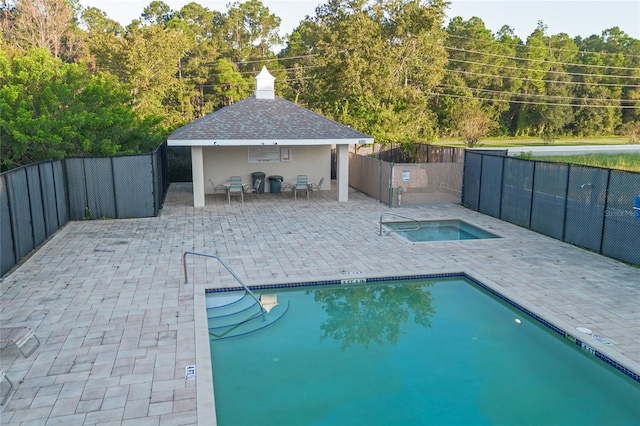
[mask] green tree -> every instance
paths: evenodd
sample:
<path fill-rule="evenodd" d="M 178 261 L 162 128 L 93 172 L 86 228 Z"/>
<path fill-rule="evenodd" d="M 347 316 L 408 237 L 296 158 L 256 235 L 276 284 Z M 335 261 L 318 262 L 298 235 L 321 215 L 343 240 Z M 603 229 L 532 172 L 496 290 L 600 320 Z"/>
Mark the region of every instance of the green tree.
<path fill-rule="evenodd" d="M 278 32 L 280 27 L 281 19 L 272 13 L 258 0 L 250 0 L 241 3 L 237 2 L 231 4 L 226 14 L 222 19 L 222 24 L 225 40 L 230 47 L 230 51 L 227 57 L 235 62 L 248 61 L 273 55 L 272 48 L 280 43 L 281 39 Z"/>
<path fill-rule="evenodd" d="M 252 86 L 249 80 L 243 78 L 233 63 L 226 59 L 218 59 L 212 68 L 215 78 L 213 81 L 213 89 L 214 93 L 218 98 L 217 104 L 225 105 L 229 105 L 250 95 Z"/>
<path fill-rule="evenodd" d="M 622 128 L 622 134 L 629 138 L 629 144 L 640 144 L 640 122 L 635 121 L 631 121 L 626 123 Z"/>
<path fill-rule="evenodd" d="M 458 129 L 453 125 L 460 108 L 456 106 L 466 100 L 460 97 L 480 99 L 484 108 L 492 117 L 499 117 L 502 125 L 493 127 L 500 133 L 508 134 L 513 126 L 514 118 L 518 113 L 521 105 L 516 103 L 509 104 L 510 100 L 517 99 L 517 93 L 521 91 L 520 66 L 516 57 L 522 41 L 516 36 L 511 28 L 505 25 L 495 35 L 485 27 L 484 22 L 475 16 L 466 21 L 459 17 L 454 17 L 447 27 L 447 49 L 449 57 L 446 76 L 438 90 L 441 95 L 436 101 L 440 112 L 441 131 L 445 134 L 456 133 Z M 447 106 L 443 111 L 442 106 Z"/>
<path fill-rule="evenodd" d="M 172 17 L 172 12 L 170 6 L 161 1 L 155 0 L 145 7 L 141 16 L 144 23 L 150 25 L 159 25 L 166 24 Z"/>
<path fill-rule="evenodd" d="M 277 55 L 281 58 L 281 62 L 286 70 L 286 75 L 284 80 L 276 83 L 282 83 L 283 91 L 284 96 L 296 103 L 300 102 L 300 97 L 309 92 L 310 86 L 311 73 L 309 72 L 314 66 L 316 54 L 315 48 L 319 40 L 319 29 L 315 22 L 308 20 L 304 20 L 288 37 L 286 47 Z"/>
<path fill-rule="evenodd" d="M 398 141 L 403 142 L 428 141 L 433 139 L 436 127 L 435 116 L 428 108 L 428 96 L 442 77 L 446 56 L 442 46 L 443 3 L 432 2 L 427 6 L 423 2 L 394 0 L 371 3 L 356 1 L 339 2 L 333 0 L 318 8 L 311 40 L 318 39 L 313 51 L 317 55 L 309 59 L 310 67 L 298 78 L 308 78 L 308 84 L 299 98 L 302 103 L 328 116 L 373 136 L 380 142 Z"/>
<path fill-rule="evenodd" d="M 220 106 L 213 90 L 213 82 L 214 76 L 211 68 L 221 56 L 225 48 L 223 43 L 221 26 L 222 16 L 221 12 L 215 12 L 192 2 L 184 6 L 168 23 L 168 27 L 181 31 L 188 43 L 188 48 L 179 62 L 178 78 L 183 84 L 184 90 L 181 104 L 185 121 L 199 118 L 209 113 Z"/>
<path fill-rule="evenodd" d="M 72 64 L 64 63 L 44 49 L 35 49 L 9 59 L 4 52 L 0 51 L 0 107 L 0 128 L 2 168 L 7 169 L 37 161 L 75 155 L 110 155 L 122 153 L 150 152 L 160 144 L 164 135 L 157 128 L 158 121 L 152 118 L 143 119 L 131 109 L 131 99 L 127 91 L 110 75 L 89 75 L 85 63 Z"/>
<path fill-rule="evenodd" d="M 468 147 L 473 147 L 479 144 L 481 139 L 487 135 L 497 124 L 495 120 L 484 110 L 480 101 L 472 99 L 462 103 L 461 107 L 457 110 L 457 114 L 454 119 L 454 123 L 458 136 L 460 136 Z"/>

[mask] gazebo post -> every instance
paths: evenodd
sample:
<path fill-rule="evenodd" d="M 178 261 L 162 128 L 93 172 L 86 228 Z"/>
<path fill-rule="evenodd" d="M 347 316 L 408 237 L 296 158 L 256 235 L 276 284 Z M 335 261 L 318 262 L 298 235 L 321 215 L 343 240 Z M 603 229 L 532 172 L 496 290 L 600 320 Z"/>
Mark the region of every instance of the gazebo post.
<path fill-rule="evenodd" d="M 348 201 L 348 191 L 349 171 L 348 144 L 336 144 L 337 176 L 337 197 L 338 201 Z"/>
<path fill-rule="evenodd" d="M 204 175 L 204 169 L 203 146 L 191 146 L 192 172 L 194 207 L 205 207 Z"/>

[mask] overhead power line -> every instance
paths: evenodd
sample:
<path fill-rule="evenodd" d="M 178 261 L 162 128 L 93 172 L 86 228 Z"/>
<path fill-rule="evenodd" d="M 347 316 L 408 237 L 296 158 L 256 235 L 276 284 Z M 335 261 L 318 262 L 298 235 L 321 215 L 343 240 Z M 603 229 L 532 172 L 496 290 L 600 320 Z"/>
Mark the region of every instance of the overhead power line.
<path fill-rule="evenodd" d="M 620 55 L 618 53 L 599 51 L 580 50 L 576 51 L 572 49 L 565 49 L 549 46 L 540 47 L 523 44 L 518 44 L 517 47 L 533 50 L 539 50 L 576 53 L 583 55 L 601 55 L 605 56 Z M 484 40 L 447 33 L 447 37 L 473 41 L 474 42 L 480 42 L 495 44 L 510 45 L 501 40 L 493 38 L 490 40 Z M 629 58 L 633 58 L 640 57 L 640 55 L 632 54 L 626 54 L 625 52 L 624 57 Z"/>
<path fill-rule="evenodd" d="M 538 98 L 547 99 L 553 99 L 571 101 L 607 102 L 622 103 L 640 103 L 640 100 L 618 99 L 596 98 L 579 98 L 571 96 L 563 96 L 539 94 L 532 94 L 486 89 L 465 86 L 440 84 L 436 87 L 464 90 L 466 89 L 477 92 L 490 93 L 512 97 Z"/>
<path fill-rule="evenodd" d="M 602 78 L 638 79 L 640 79 L 640 75 L 636 76 L 603 74 L 580 73 L 564 71 L 546 70 L 539 70 L 495 64 L 463 60 L 459 59 L 449 58 L 448 60 L 451 62 L 465 63 L 475 65 L 506 69 L 520 71 L 541 72 L 553 74 L 557 74 L 577 76 L 584 76 Z M 547 64 L 557 64 L 552 61 Z M 640 69 L 638 69 L 639 73 Z"/>
<path fill-rule="evenodd" d="M 585 105 L 566 103 L 555 103 L 539 102 L 519 100 L 489 98 L 485 98 L 472 96 L 460 95 L 432 92 L 431 95 L 441 97 L 445 97 L 469 99 L 473 99 L 482 101 L 501 102 L 536 105 L 555 106 L 577 107 L 582 108 L 613 108 L 620 109 L 625 108 L 636 109 L 640 109 L 640 106 L 631 106 L 609 105 Z"/>
<path fill-rule="evenodd" d="M 573 66 L 578 67 L 608 69 L 630 70 L 640 72 L 640 68 L 626 67 L 613 66 L 589 64 L 569 63 L 530 58 L 518 57 L 505 55 L 501 55 L 487 52 L 466 49 L 447 46 L 442 46 L 447 50 L 460 51 L 460 52 L 480 54 L 488 56 L 497 57 L 507 59 L 544 63 L 554 65 Z"/>
<path fill-rule="evenodd" d="M 611 83 L 580 82 L 570 81 L 551 80 L 543 79 L 535 79 L 523 77 L 507 76 L 496 75 L 483 73 L 479 73 L 470 71 L 458 70 L 447 69 L 446 71 L 451 72 L 481 76 L 493 78 L 508 79 L 512 79 L 525 81 L 529 81 L 551 83 L 563 84 L 576 85 L 599 86 L 615 87 L 636 88 L 640 88 L 640 85 L 617 84 Z"/>

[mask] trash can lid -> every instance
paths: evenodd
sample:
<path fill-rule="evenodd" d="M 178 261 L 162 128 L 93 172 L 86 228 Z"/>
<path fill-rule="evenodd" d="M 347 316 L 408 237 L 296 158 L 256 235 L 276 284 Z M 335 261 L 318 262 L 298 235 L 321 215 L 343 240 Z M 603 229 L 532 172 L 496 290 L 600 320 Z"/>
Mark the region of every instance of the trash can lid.
<path fill-rule="evenodd" d="M 283 178 L 282 176 L 278 175 L 271 175 L 270 177 L 269 175 L 269 180 L 282 180 Z"/>
<path fill-rule="evenodd" d="M 266 174 L 263 172 L 254 172 L 253 171 L 252 176 L 263 176 Z"/>

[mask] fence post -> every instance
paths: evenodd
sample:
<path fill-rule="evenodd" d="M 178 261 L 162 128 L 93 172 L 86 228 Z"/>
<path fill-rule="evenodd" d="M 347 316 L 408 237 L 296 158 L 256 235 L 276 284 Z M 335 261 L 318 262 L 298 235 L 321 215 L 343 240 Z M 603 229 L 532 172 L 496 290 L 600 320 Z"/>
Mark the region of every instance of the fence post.
<path fill-rule="evenodd" d="M 484 153 L 479 153 L 480 157 L 480 161 L 479 180 L 478 184 L 477 203 L 477 209 L 476 211 L 480 212 L 481 195 L 482 183 L 483 167 Z"/>
<path fill-rule="evenodd" d="M 533 159 L 533 164 L 531 193 L 529 209 L 528 227 L 526 228 L 531 229 L 532 216 L 533 206 L 533 200 L 535 192 L 536 167 L 537 161 Z"/>
<path fill-rule="evenodd" d="M 565 199 L 564 214 L 563 221 L 562 238 L 562 242 L 566 241 L 566 236 L 567 214 L 568 206 L 569 196 L 568 198 L 569 191 L 569 187 L 571 171 L 571 163 L 568 163 L 567 172 L 566 183 L 565 194 L 564 201 Z"/>
<path fill-rule="evenodd" d="M 379 160 L 379 202 L 382 203 L 382 176 L 383 162 L 380 158 Z"/>
<path fill-rule="evenodd" d="M 394 162 L 391 162 L 390 165 L 389 186 L 389 195 L 388 193 L 389 199 L 389 207 L 392 208 L 393 206 L 393 178 L 394 166 Z"/>
<path fill-rule="evenodd" d="M 116 178 L 114 166 L 114 157 L 110 157 L 110 168 L 111 170 L 112 188 L 114 196 L 114 204 L 115 218 L 118 219 L 120 218 L 118 207 L 118 194 L 116 188 Z"/>
<path fill-rule="evenodd" d="M 599 248 L 599 253 L 602 254 L 603 248 L 603 244 L 605 232 L 606 221 L 607 215 L 608 201 L 610 181 L 611 173 L 611 169 L 607 169 L 607 177 L 605 191 L 604 203 L 604 207 L 601 232 Z"/>

